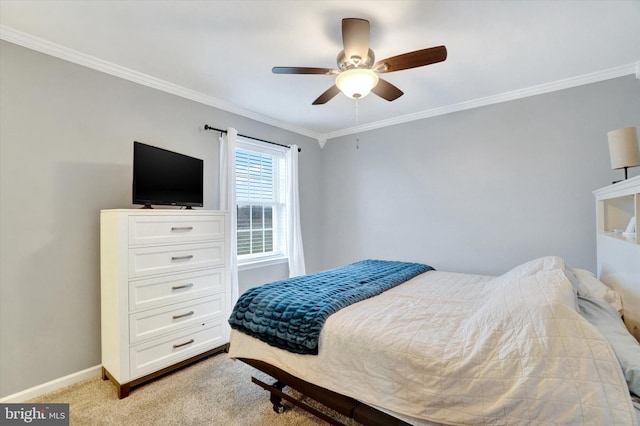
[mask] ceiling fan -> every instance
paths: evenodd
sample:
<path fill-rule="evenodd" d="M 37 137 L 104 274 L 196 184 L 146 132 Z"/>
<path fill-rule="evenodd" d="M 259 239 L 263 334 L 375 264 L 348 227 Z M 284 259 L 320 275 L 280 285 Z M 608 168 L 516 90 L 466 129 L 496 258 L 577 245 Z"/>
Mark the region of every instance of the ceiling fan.
<path fill-rule="evenodd" d="M 369 47 L 370 25 L 368 20 L 356 18 L 344 18 L 342 22 L 342 36 L 344 49 L 338 54 L 337 61 L 338 68 L 288 67 L 273 67 L 272 72 L 276 74 L 309 74 L 336 75 L 335 84 L 318 97 L 312 105 L 324 104 L 341 92 L 352 99 L 359 99 L 371 92 L 388 101 L 392 101 L 403 95 L 402 91 L 392 84 L 378 76 L 378 74 L 392 72 L 424 66 L 443 61 L 447 58 L 447 51 L 445 46 L 438 46 L 410 52 L 384 59 L 375 63 L 375 54 Z"/>

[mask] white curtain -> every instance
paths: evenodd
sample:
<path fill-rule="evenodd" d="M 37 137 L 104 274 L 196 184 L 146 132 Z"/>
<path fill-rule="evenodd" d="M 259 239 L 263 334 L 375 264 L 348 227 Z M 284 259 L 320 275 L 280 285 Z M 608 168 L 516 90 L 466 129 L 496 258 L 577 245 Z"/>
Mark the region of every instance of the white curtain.
<path fill-rule="evenodd" d="M 288 168 L 287 193 L 287 222 L 288 226 L 287 235 L 287 251 L 289 266 L 289 276 L 292 277 L 306 274 L 305 270 L 304 253 L 302 239 L 300 219 L 299 196 L 298 173 L 298 146 L 292 144 L 286 155 L 286 163 Z"/>
<path fill-rule="evenodd" d="M 235 154 L 236 138 L 238 133 L 236 129 L 232 128 L 228 128 L 226 134 L 220 136 L 220 165 L 219 170 L 220 194 L 219 205 L 220 209 L 229 212 L 230 220 L 230 245 L 228 254 L 230 258 L 230 269 L 231 292 L 232 306 L 235 304 L 239 297 L 237 254 L 237 242 L 236 221 L 237 211 L 236 206 L 235 183 Z"/>

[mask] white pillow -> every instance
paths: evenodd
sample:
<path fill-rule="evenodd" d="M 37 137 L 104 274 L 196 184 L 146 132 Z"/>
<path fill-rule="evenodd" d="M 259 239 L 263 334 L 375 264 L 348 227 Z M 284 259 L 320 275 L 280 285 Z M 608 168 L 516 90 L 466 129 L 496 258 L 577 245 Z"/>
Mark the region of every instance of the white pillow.
<path fill-rule="evenodd" d="M 607 303 L 615 309 L 621 314 L 623 313 L 623 307 L 619 294 L 595 277 L 593 273 L 587 270 L 581 269 L 570 269 L 574 273 L 578 280 L 578 295 L 580 296 L 597 300 Z"/>
<path fill-rule="evenodd" d="M 533 275 L 539 272 L 565 268 L 565 264 L 562 258 L 555 256 L 546 256 L 548 257 L 543 257 L 529 261 L 515 267 L 502 275 L 500 276 L 508 279 L 519 278 L 530 275 Z"/>

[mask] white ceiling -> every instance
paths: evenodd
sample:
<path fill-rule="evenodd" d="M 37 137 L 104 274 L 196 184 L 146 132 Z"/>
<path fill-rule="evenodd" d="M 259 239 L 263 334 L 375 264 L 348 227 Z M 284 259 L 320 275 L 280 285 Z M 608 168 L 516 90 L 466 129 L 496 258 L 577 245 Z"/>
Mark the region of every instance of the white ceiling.
<path fill-rule="evenodd" d="M 550 1 L 534 0 L 491 1 L 487 0 L 451 1 L 202 1 L 177 0 L 159 1 L 0 0 L 1 38 L 118 75 L 322 140 L 356 131 L 356 102 L 340 94 L 325 105 L 311 106 L 312 101 L 333 84 L 333 77 L 322 75 L 273 75 L 272 66 L 336 67 L 335 57 L 342 48 L 341 19 L 345 17 L 365 18 L 371 22 L 371 46 L 378 59 L 437 45 L 447 45 L 447 61 L 414 69 L 385 74 L 384 78 L 404 91 L 405 95 L 390 103 L 371 94 L 359 101 L 358 118 L 362 130 L 634 73 L 640 74 L 640 1 Z"/>

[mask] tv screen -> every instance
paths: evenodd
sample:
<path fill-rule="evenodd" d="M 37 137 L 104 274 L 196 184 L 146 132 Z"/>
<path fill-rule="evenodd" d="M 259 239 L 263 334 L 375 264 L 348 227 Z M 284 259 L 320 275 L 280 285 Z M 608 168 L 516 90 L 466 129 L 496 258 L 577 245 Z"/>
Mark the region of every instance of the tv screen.
<path fill-rule="evenodd" d="M 133 204 L 142 204 L 149 209 L 153 205 L 171 205 L 193 207 L 203 207 L 203 160 L 145 144 L 135 141 L 133 149 L 133 189 L 132 194 Z"/>

